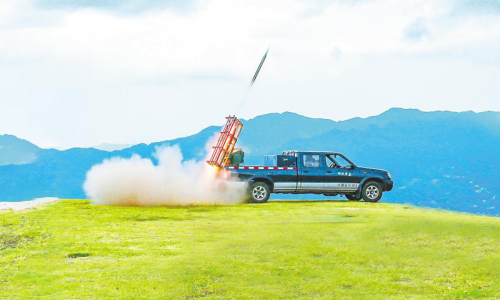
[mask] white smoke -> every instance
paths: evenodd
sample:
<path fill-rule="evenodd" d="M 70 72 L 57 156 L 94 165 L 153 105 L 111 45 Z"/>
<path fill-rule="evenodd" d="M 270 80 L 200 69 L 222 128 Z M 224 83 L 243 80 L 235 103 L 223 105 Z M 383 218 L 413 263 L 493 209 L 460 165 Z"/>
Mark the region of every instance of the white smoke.
<path fill-rule="evenodd" d="M 93 166 L 87 174 L 84 184 L 84 190 L 88 197 L 92 199 L 92 204 L 103 205 L 138 206 L 156 206 L 206 204 L 237 204 L 243 201 L 244 192 L 243 188 L 237 188 L 228 186 L 223 183 L 222 179 L 216 178 L 216 170 L 203 161 L 191 161 L 183 162 L 183 156 L 178 146 L 162 148 L 157 148 L 155 155 L 159 163 L 155 165 L 151 160 L 135 155 L 128 159 L 118 157 L 107 160 L 100 164 Z"/>

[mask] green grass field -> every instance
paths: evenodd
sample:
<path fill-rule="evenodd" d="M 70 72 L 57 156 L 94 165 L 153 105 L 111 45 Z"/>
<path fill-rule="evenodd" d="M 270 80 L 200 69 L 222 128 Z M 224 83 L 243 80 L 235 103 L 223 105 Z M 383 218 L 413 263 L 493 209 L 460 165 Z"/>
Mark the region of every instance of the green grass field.
<path fill-rule="evenodd" d="M 500 219 L 424 209 L 394 204 L 332 201 L 328 202 L 272 202 L 263 205 L 247 204 L 234 206 L 152 207 L 120 207 L 94 206 L 83 200 L 65 200 L 20 212 L 0 212 L 0 299 L 25 299 L 30 298 L 53 299 L 186 299 L 197 298 L 220 299 L 429 299 L 500 298 Z"/>

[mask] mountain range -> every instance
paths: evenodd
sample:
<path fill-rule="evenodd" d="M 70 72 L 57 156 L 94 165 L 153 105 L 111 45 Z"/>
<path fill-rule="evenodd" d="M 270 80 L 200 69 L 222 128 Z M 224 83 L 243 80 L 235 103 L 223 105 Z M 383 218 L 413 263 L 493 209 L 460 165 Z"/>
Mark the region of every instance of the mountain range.
<path fill-rule="evenodd" d="M 451 112 L 445 111 L 425 112 L 414 109 L 393 108 L 379 115 L 366 118 L 356 118 L 338 122 L 326 119 L 311 118 L 288 112 L 267 114 L 248 120 L 241 120 L 244 125 L 237 147 L 244 147 L 246 164 L 262 164 L 264 155 L 280 153 L 285 150 L 318 150 L 342 152 L 358 165 L 388 170 L 392 175 L 395 185 L 394 190 L 384 196 L 383 201 L 500 216 L 500 182 L 500 112 Z M 87 171 L 94 165 L 108 158 L 119 156 L 127 158 L 134 154 L 155 159 L 152 155 L 159 145 L 179 145 L 186 160 L 194 159 L 201 160 L 206 157 L 206 142 L 220 130 L 221 126 L 210 126 L 191 136 L 149 144 L 140 144 L 124 149 L 110 152 L 91 148 L 75 148 L 63 151 L 52 149 L 41 149 L 26 141 L 5 135 L 0 137 L 0 201 L 19 201 L 48 196 L 63 198 L 85 198 L 82 186 Z M 278 198 L 302 199 L 309 198 L 319 199 L 324 197 L 305 195 L 279 195 Z"/>

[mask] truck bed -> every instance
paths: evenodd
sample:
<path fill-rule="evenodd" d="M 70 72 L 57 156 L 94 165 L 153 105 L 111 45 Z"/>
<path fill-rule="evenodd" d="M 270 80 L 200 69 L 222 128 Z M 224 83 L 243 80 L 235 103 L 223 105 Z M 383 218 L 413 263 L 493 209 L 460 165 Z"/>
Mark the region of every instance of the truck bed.
<path fill-rule="evenodd" d="M 264 166 L 235 166 L 233 167 L 227 167 L 227 169 L 236 169 L 234 170 L 242 169 L 249 170 L 247 169 L 264 170 L 297 170 L 297 167 L 282 167 Z"/>
<path fill-rule="evenodd" d="M 236 170 L 232 174 L 233 178 L 230 180 L 235 180 L 249 182 L 256 178 L 266 179 L 269 184 L 272 191 L 276 193 L 285 193 L 296 192 L 298 180 L 298 167 L 287 167 L 265 166 L 235 166 L 233 167 L 227 167 L 228 170 Z"/>

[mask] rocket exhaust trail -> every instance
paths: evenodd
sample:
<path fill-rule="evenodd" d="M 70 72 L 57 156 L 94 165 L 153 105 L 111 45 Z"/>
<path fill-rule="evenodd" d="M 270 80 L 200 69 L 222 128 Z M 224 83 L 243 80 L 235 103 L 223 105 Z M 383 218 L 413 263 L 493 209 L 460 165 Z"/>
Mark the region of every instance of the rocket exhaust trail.
<path fill-rule="evenodd" d="M 256 71 L 248 88 L 239 106 L 237 111 L 237 115 L 239 115 L 246 101 L 248 95 L 255 82 L 262 67 L 265 61 L 270 48 L 270 46 L 266 51 Z"/>

